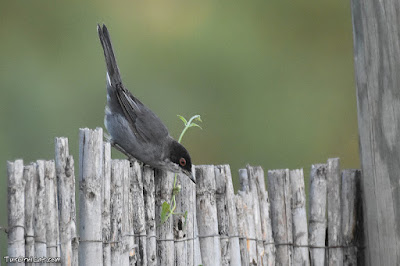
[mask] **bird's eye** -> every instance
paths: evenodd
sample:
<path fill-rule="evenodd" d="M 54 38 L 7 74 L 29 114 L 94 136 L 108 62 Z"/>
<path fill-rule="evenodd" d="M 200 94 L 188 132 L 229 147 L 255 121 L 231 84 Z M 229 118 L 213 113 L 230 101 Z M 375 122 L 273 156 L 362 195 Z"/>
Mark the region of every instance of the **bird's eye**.
<path fill-rule="evenodd" d="M 186 160 L 184 158 L 180 158 L 179 163 L 183 168 L 186 164 Z"/>

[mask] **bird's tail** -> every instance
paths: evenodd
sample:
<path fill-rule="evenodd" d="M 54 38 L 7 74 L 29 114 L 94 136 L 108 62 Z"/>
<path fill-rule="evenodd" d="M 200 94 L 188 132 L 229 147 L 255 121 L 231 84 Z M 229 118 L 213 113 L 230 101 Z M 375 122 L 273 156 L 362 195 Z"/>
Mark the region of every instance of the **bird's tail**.
<path fill-rule="evenodd" d="M 108 76 L 111 87 L 116 87 L 115 85 L 122 83 L 122 82 L 117 64 L 113 50 L 109 33 L 107 27 L 103 24 L 102 28 L 98 23 L 97 27 L 99 38 L 103 48 L 106 63 Z"/>

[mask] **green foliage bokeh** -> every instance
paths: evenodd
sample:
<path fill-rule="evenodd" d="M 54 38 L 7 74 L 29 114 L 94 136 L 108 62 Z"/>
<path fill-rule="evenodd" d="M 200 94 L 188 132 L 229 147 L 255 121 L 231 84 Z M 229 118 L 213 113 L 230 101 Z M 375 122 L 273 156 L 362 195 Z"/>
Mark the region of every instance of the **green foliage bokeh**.
<path fill-rule="evenodd" d="M 353 73 L 352 34 L 350 3 L 346 1 L 286 1 L 194 2 L 172 1 L 165 2 L 107 1 L 46 1 L 0 1 L 0 8 L 0 119 L 1 123 L 0 138 L 0 196 L 0 225 L 7 225 L 6 210 L 7 200 L 6 161 L 23 158 L 25 163 L 39 159 L 54 159 L 54 137 L 65 136 L 69 138 L 71 152 L 78 162 L 78 128 L 83 127 L 95 128 L 103 125 L 105 100 L 105 63 L 96 30 L 96 23 L 105 23 L 109 28 L 123 80 L 126 86 L 164 121 L 173 136 L 177 138 L 183 124 L 175 115 L 180 114 L 189 117 L 197 113 L 203 117 L 202 130 L 194 130 L 185 136 L 184 144 L 190 152 L 194 164 L 230 164 L 237 185 L 237 170 L 246 164 L 261 165 L 264 169 L 289 168 L 304 168 L 307 177 L 311 163 L 325 162 L 328 157 L 341 157 L 341 167 L 359 168 L 356 102 Z M 0 233 L 1 259 L 6 253 L 5 233 Z M 124 157 L 114 151 L 114 157 Z"/>

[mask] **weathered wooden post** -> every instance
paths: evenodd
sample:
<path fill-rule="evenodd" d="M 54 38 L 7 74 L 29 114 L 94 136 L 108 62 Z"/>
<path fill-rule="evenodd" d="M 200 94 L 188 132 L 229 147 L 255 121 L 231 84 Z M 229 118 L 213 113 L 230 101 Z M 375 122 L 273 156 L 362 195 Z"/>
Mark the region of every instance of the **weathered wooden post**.
<path fill-rule="evenodd" d="M 36 163 L 32 163 L 29 165 L 24 166 L 23 176 L 25 184 L 25 257 L 35 257 L 35 242 L 34 223 L 35 223 L 34 219 L 34 215 L 36 195 L 37 186 L 36 179 Z M 33 265 L 33 263 L 28 263 L 25 265 Z"/>
<path fill-rule="evenodd" d="M 102 197 L 103 204 L 102 211 L 102 228 L 103 250 L 103 266 L 111 266 L 111 245 L 110 243 L 111 235 L 111 177 L 112 164 L 111 153 L 111 144 L 108 142 L 103 142 L 103 173 L 102 188 L 103 186 Z"/>
<path fill-rule="evenodd" d="M 221 265 L 230 265 L 234 266 L 239 265 L 241 261 L 240 254 L 239 237 L 229 237 L 238 235 L 237 217 L 234 194 L 234 190 L 232 182 L 231 171 L 229 165 L 216 165 L 214 169 L 215 171 L 216 192 L 218 225 L 218 231 L 221 236 Z"/>
<path fill-rule="evenodd" d="M 72 243 L 72 228 L 76 225 L 72 215 L 75 210 L 75 204 L 71 204 L 75 198 L 75 188 L 74 184 L 75 178 L 74 171 L 73 158 L 69 155 L 68 138 L 55 138 L 55 164 L 56 168 L 59 210 L 59 229 L 60 233 L 61 263 L 63 265 L 74 265 L 74 258 L 73 254 Z"/>
<path fill-rule="evenodd" d="M 102 192 L 103 162 L 103 132 L 101 128 L 94 130 L 90 130 L 86 128 L 80 130 L 79 167 L 79 186 L 80 190 L 79 194 L 80 230 L 79 261 L 80 265 L 103 265 L 103 256 L 99 256 L 102 252 L 102 229 L 101 216 Z"/>
<path fill-rule="evenodd" d="M 341 223 L 342 219 L 341 214 L 341 175 L 340 171 L 339 158 L 328 159 L 327 178 L 327 208 L 328 216 L 327 214 L 328 221 L 327 228 L 328 246 L 336 248 L 331 248 L 327 249 L 328 265 L 343 265 L 343 250 L 339 247 L 342 243 L 341 235 L 342 237 L 342 228 Z"/>
<path fill-rule="evenodd" d="M 122 265 L 123 262 L 122 259 L 124 251 L 124 229 L 122 225 L 124 221 L 123 209 L 124 199 L 124 193 L 123 189 L 125 177 L 128 175 L 128 168 L 124 160 L 115 160 L 115 159 L 111 161 L 111 172 L 110 195 L 110 219 L 111 217 L 110 226 L 110 231 L 111 265 Z"/>
<path fill-rule="evenodd" d="M 155 176 L 154 180 L 155 184 L 155 211 L 156 225 L 157 247 L 157 260 L 160 265 L 174 265 L 174 245 L 173 224 L 173 220 L 171 217 L 163 223 L 161 221 L 161 213 L 163 202 L 171 203 L 174 178 L 174 173 L 160 170 L 155 170 Z"/>
<path fill-rule="evenodd" d="M 278 170 L 272 170 L 268 171 L 268 190 L 271 201 L 271 214 L 273 235 L 276 245 L 276 265 L 292 265 L 292 258 L 293 250 L 292 246 L 293 240 L 291 202 L 291 191 L 289 173 L 290 173 L 288 169 L 282 169 Z"/>
<path fill-rule="evenodd" d="M 131 228 L 136 236 L 135 239 L 135 243 L 137 247 L 136 252 L 138 254 L 135 254 L 137 259 L 136 264 L 139 265 L 147 266 L 147 238 L 146 231 L 145 208 L 143 192 L 143 181 L 142 168 L 137 161 L 132 164 L 129 180 L 130 178 L 129 204 L 129 218 L 133 226 Z M 131 262 L 133 257 L 131 254 Z"/>
<path fill-rule="evenodd" d="M 46 194 L 45 198 L 46 218 L 47 219 L 46 226 L 46 237 L 47 247 L 46 256 L 51 257 L 60 257 L 60 252 L 58 244 L 59 242 L 58 209 L 57 185 L 56 178 L 55 164 L 54 161 L 45 161 L 45 188 Z M 55 265 L 54 263 L 50 265 Z"/>
<path fill-rule="evenodd" d="M 25 223 L 24 202 L 24 192 L 23 169 L 23 160 L 17 160 L 13 162 L 7 162 L 8 188 L 8 224 L 9 228 L 8 237 L 8 257 L 14 257 L 25 256 L 25 241 L 24 236 L 25 232 L 24 227 Z"/>
<path fill-rule="evenodd" d="M 258 218 L 256 223 L 254 217 L 254 213 L 255 205 L 253 195 L 250 191 L 249 178 L 248 173 L 246 169 L 239 169 L 239 178 L 241 186 L 237 194 L 239 199 L 236 200 L 236 204 L 238 220 L 238 231 L 240 238 L 240 247 L 242 255 L 241 256 L 242 265 L 257 265 L 258 262 L 257 257 L 256 224 L 260 223 L 259 222 L 260 218 Z M 259 209 L 257 214 L 259 215 Z"/>
<path fill-rule="evenodd" d="M 38 160 L 36 164 L 37 166 L 36 185 L 37 183 L 34 217 L 35 221 L 34 225 L 35 239 L 35 257 L 43 257 L 47 256 L 46 230 L 46 220 L 41 218 L 46 217 L 46 209 L 47 211 L 46 204 L 45 173 L 45 160 Z"/>
<path fill-rule="evenodd" d="M 307 225 L 306 202 L 305 187 L 304 180 L 303 169 L 298 169 L 296 170 L 290 170 L 290 178 L 292 198 L 291 207 L 292 211 L 293 231 L 293 241 L 294 245 L 300 246 L 308 246 L 308 229 Z M 307 247 L 295 247 L 293 249 L 293 265 L 310 265 L 309 256 L 309 251 Z"/>
<path fill-rule="evenodd" d="M 310 261 L 311 265 L 325 265 L 325 247 L 324 249 L 326 238 L 326 199 L 327 193 L 326 180 L 327 164 L 317 164 L 311 166 L 310 181 L 310 193 L 309 224 L 309 243 L 312 247 L 310 249 Z"/>
<path fill-rule="evenodd" d="M 197 219 L 199 234 L 201 236 L 200 241 L 201 254 L 204 265 L 221 265 L 221 257 L 220 240 L 218 234 L 218 223 L 216 201 L 216 188 L 214 167 L 211 165 L 201 165 L 196 167 L 195 173 L 197 182 L 196 185 L 196 203 Z"/>
<path fill-rule="evenodd" d="M 384 0 L 380 1 L 366 0 L 352 0 L 351 4 L 352 8 L 354 47 L 355 77 L 357 90 L 358 124 L 360 140 L 360 153 L 362 172 L 362 185 L 364 193 L 364 214 L 366 242 L 366 265 L 400 265 L 400 136 L 400 34 L 399 19 L 400 15 L 399 0 Z"/>
<path fill-rule="evenodd" d="M 143 166 L 143 189 L 145 209 L 146 229 L 146 233 L 148 237 L 147 242 L 147 246 L 146 250 L 147 256 L 147 266 L 153 266 L 157 265 L 156 240 L 156 230 L 155 207 L 155 192 L 154 173 L 154 169 L 149 166 Z"/>
<path fill-rule="evenodd" d="M 360 221 L 362 221 L 362 208 L 360 184 L 361 173 L 360 170 L 351 169 L 353 170 L 343 170 L 342 175 L 342 189 L 341 193 L 342 217 L 343 245 L 348 247 L 343 250 L 343 265 L 347 266 L 354 265 L 364 265 L 364 264 L 360 255 L 362 251 L 358 246 L 362 240 L 358 234 L 362 225 Z"/>
<path fill-rule="evenodd" d="M 260 212 L 262 235 L 262 239 L 264 243 L 263 265 L 275 265 L 275 245 L 273 244 L 274 240 L 272 234 L 272 223 L 271 221 L 269 196 L 265 186 L 265 178 L 263 169 L 259 166 L 249 166 L 248 164 L 247 169 L 250 180 L 253 180 L 255 186 L 257 191 L 258 197 L 260 204 Z"/>

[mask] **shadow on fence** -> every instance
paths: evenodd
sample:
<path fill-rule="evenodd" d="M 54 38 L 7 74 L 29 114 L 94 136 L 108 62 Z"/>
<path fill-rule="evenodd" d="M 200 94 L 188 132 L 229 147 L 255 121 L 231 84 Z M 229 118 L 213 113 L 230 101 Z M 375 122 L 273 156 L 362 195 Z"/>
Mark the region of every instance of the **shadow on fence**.
<path fill-rule="evenodd" d="M 79 213 L 76 215 L 74 159 L 69 154 L 67 138 L 55 138 L 55 161 L 39 161 L 24 166 L 22 160 L 8 162 L 8 252 L 7 262 L 16 257 L 27 257 L 29 262 L 60 257 L 61 265 L 274 265 L 323 265 L 327 262 L 336 264 L 353 265 L 361 264 L 362 240 L 362 218 L 360 193 L 360 170 L 339 170 L 339 159 L 329 159 L 327 164 L 315 164 L 311 168 L 308 224 L 306 210 L 306 200 L 303 170 L 268 170 L 268 190 L 266 190 L 264 173 L 261 167 L 248 166 L 239 172 L 241 186 L 237 194 L 234 193 L 229 165 L 200 165 L 194 167 L 197 184 L 193 184 L 185 175 L 177 175 L 181 190 L 177 197 L 177 213 L 189 212 L 186 219 L 181 215 L 176 215 L 161 224 L 160 217 L 161 206 L 164 201 L 171 202 L 174 174 L 157 170 L 124 160 L 112 160 L 110 144 L 103 142 L 103 129 L 80 129 L 79 176 Z"/>

